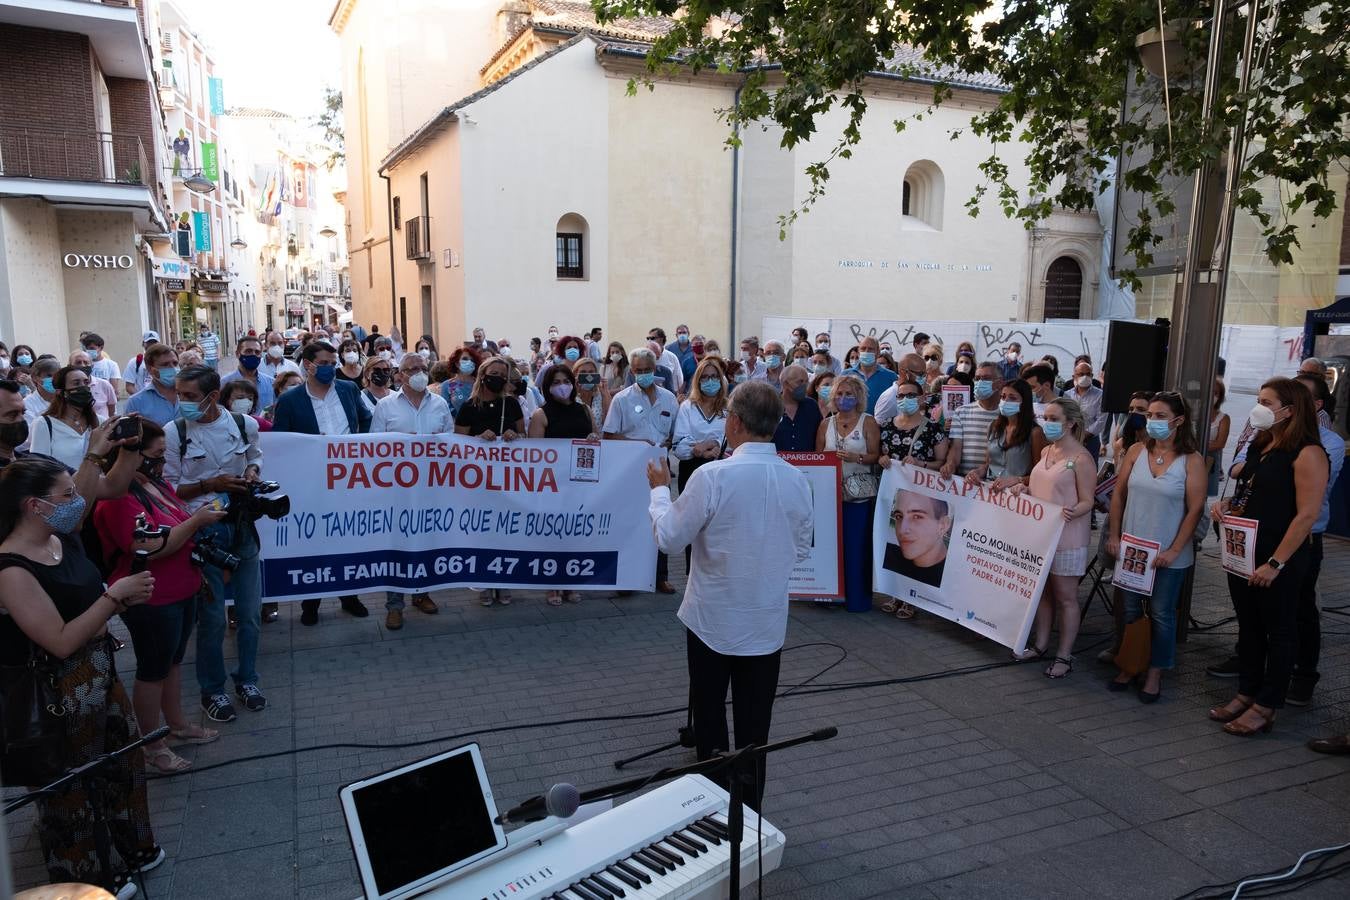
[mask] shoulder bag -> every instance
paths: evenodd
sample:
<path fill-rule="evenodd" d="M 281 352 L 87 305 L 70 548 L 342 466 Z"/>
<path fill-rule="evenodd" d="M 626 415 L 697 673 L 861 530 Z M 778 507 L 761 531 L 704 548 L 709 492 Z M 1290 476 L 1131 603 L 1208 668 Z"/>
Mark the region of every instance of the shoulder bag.
<path fill-rule="evenodd" d="M 57 675 L 58 663 L 29 639 L 28 659 L 20 664 L 0 665 L 0 775 L 6 783 L 29 786 L 46 784 L 64 773 L 66 726 L 65 708 Z M 0 559 L 0 567 L 24 564 L 7 553 L 8 559 Z"/>

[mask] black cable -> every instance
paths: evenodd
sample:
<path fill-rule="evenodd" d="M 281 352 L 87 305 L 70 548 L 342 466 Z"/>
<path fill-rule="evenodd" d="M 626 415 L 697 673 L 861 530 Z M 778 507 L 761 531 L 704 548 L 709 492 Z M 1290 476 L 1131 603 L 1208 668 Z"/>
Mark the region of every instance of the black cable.
<path fill-rule="evenodd" d="M 1322 867 L 1329 861 L 1346 852 L 1350 852 L 1350 847 L 1323 856 L 1304 873 L 1291 875 L 1287 878 L 1258 885 L 1243 891 L 1243 895 L 1258 896 L 1270 896 L 1298 889 L 1308 883 L 1328 877 L 1350 868 L 1350 859 L 1321 873 Z M 1179 896 L 1174 900 L 1227 900 L 1238 885 L 1250 880 L 1275 876 L 1288 870 L 1290 866 L 1286 865 L 1269 871 L 1242 876 L 1226 883 L 1201 886 Z"/>

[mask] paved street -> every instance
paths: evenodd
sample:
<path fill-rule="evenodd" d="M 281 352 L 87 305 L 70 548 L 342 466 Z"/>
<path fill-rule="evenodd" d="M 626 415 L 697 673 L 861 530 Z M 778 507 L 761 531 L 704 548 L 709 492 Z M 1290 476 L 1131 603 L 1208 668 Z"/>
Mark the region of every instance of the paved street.
<path fill-rule="evenodd" d="M 769 876 L 764 895 L 784 898 L 1167 897 L 1291 863 L 1304 851 L 1350 838 L 1350 760 L 1315 755 L 1302 747 L 1307 737 L 1350 728 L 1350 619 L 1327 614 L 1322 686 L 1310 709 L 1286 709 L 1273 734 L 1250 740 L 1231 738 L 1205 719 L 1205 708 L 1229 697 L 1234 684 L 1205 677 L 1202 666 L 1227 654 L 1235 626 L 1193 635 L 1160 703 L 1151 708 L 1102 688 L 1108 669 L 1092 661 L 1109 621 L 1094 601 L 1071 678 L 1051 683 L 1036 665 L 1009 666 L 939 680 L 783 698 L 775 708 L 775 738 L 835 724 L 839 738 L 786 752 L 772 762 L 764 813 L 788 838 L 783 868 Z M 242 713 L 216 745 L 181 750 L 201 767 L 245 756 L 341 742 L 389 745 L 536 721 L 625 714 L 683 706 L 686 680 L 676 598 L 648 595 L 548 609 L 539 594 L 519 595 L 513 607 L 484 609 L 468 591 L 438 593 L 443 612 L 433 619 L 409 608 L 406 628 L 394 634 L 382 628 L 382 603 L 368 597 L 372 617 L 355 621 L 326 603 L 320 627 L 301 628 L 295 606 L 264 631 L 261 673 L 272 706 L 262 714 Z M 341 784 L 455 745 L 452 739 L 400 750 L 330 749 L 243 763 L 151 784 L 156 829 L 170 857 L 147 885 L 152 898 L 344 898 L 359 893 L 336 795 Z M 929 617 L 910 622 L 802 605 L 792 617 L 781 684 L 799 684 L 842 658 L 817 685 L 912 676 L 1007 660 L 1006 651 Z M 537 728 L 478 736 L 500 803 L 507 806 L 562 779 L 585 787 L 614 779 L 613 759 L 674 738 L 682 713 L 645 720 Z M 1214 557 L 1204 555 L 1194 615 L 1212 623 L 1230 611 Z M 27 816 L 9 824 L 20 888 L 44 878 Z M 1350 581 L 1350 547 L 1329 540 L 1323 602 L 1338 605 Z M 1347 883 L 1322 882 L 1300 896 L 1344 897 Z"/>

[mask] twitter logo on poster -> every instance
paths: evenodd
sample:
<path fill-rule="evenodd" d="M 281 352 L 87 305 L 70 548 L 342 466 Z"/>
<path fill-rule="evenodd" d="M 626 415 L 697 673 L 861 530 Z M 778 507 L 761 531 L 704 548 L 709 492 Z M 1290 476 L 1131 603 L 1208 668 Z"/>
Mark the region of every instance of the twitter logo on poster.
<path fill-rule="evenodd" d="M 968 610 L 966 616 L 967 620 L 973 620 L 975 617 L 975 612 L 972 610 Z"/>

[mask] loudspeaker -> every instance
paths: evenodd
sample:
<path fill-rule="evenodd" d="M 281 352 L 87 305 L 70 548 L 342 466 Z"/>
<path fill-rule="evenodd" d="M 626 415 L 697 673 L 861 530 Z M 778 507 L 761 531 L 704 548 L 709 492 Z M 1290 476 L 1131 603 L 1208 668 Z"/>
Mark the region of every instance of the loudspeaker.
<path fill-rule="evenodd" d="M 1105 367 L 1103 410 L 1114 413 L 1127 411 L 1131 394 L 1140 390 L 1155 392 L 1163 389 L 1169 328 L 1165 320 L 1160 320 L 1160 324 L 1149 324 L 1112 320 L 1109 325 Z"/>

